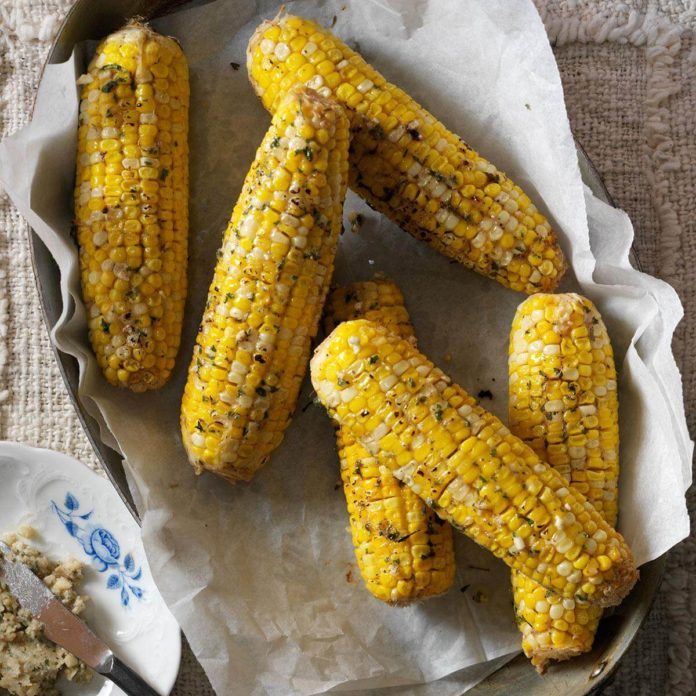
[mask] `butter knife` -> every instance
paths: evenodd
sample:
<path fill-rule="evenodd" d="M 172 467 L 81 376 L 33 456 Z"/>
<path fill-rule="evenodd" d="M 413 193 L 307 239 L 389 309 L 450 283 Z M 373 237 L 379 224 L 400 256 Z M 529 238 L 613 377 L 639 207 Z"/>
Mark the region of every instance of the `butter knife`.
<path fill-rule="evenodd" d="M 12 550 L 0 540 L 0 581 L 6 584 L 21 606 L 29 612 L 44 625 L 44 636 L 80 659 L 95 671 L 114 682 L 129 696 L 161 696 L 131 669 L 114 655 L 110 648 L 94 634 L 86 624 L 66 607 L 62 603 L 40 579 L 23 563 L 10 560 Z"/>

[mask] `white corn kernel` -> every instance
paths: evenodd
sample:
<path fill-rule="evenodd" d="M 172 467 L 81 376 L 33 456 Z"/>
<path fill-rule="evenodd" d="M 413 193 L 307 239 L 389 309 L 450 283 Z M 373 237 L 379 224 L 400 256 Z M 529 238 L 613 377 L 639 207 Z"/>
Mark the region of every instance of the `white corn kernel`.
<path fill-rule="evenodd" d="M 283 61 L 287 59 L 290 54 L 290 49 L 287 44 L 283 42 L 279 42 L 275 47 L 274 54 L 278 60 Z"/>
<path fill-rule="evenodd" d="M 380 389 L 384 392 L 386 392 L 394 386 L 398 382 L 398 378 L 394 375 L 389 375 L 380 381 Z"/>
<path fill-rule="evenodd" d="M 342 403 L 347 403 L 358 396 L 358 391 L 353 387 L 347 387 L 341 391 L 340 395 Z"/>
<path fill-rule="evenodd" d="M 515 547 L 518 551 L 522 551 L 526 548 L 526 544 L 523 538 L 522 538 L 518 536 L 514 536 L 513 539 L 513 543 Z"/>
<path fill-rule="evenodd" d="M 364 79 L 357 87 L 357 91 L 364 94 L 370 90 L 375 84 L 369 79 Z"/>
<path fill-rule="evenodd" d="M 557 620 L 562 618 L 564 613 L 563 606 L 560 604 L 554 604 L 550 606 L 549 611 L 550 619 Z"/>
<path fill-rule="evenodd" d="M 562 576 L 562 577 L 566 577 L 570 575 L 573 569 L 572 564 L 568 561 L 564 561 L 558 564 L 557 569 L 558 574 Z"/>

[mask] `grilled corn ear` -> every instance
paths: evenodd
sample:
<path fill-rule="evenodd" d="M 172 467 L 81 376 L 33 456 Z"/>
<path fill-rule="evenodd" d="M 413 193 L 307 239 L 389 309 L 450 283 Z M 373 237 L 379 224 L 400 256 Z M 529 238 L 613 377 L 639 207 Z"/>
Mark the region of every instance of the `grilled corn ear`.
<path fill-rule="evenodd" d="M 400 289 L 394 282 L 384 279 L 376 279 L 372 281 L 357 282 L 335 289 L 330 295 L 325 308 L 324 329 L 327 335 L 341 322 L 357 319 L 366 319 L 380 324 L 399 337 L 407 339 L 416 344 L 415 333 Z"/>
<path fill-rule="evenodd" d="M 597 606 L 615 606 L 630 590 L 638 577 L 633 557 L 623 538 L 603 520 L 584 496 L 568 486 L 562 475 L 541 461 L 535 453 L 411 345 L 373 322 L 360 320 L 341 323 L 318 348 L 311 362 L 312 381 L 318 396 L 336 422 L 375 456 L 380 455 L 396 477 L 403 481 L 441 516 L 508 564 L 566 599 L 580 597 Z"/>
<path fill-rule="evenodd" d="M 266 108 L 273 112 L 287 90 L 297 84 L 310 86 L 324 95 L 333 97 L 347 108 L 351 121 L 350 186 L 370 204 L 415 237 L 421 239 L 458 262 L 513 289 L 529 293 L 555 288 L 567 266 L 553 229 L 526 194 L 502 172 L 476 152 L 403 91 L 388 82 L 359 55 L 329 31 L 312 21 L 296 16 L 281 16 L 261 24 L 250 40 L 247 52 L 247 66 L 251 82 Z"/>
<path fill-rule="evenodd" d="M 349 129 L 342 107 L 303 87 L 290 93 L 278 109 L 247 176 L 223 240 L 188 375 L 181 410 L 182 436 L 190 461 L 199 474 L 205 468 L 231 481 L 250 479 L 281 441 L 290 419 L 309 360 L 310 342 L 316 333 L 331 276 L 342 220 L 342 210 L 347 182 Z"/>
<path fill-rule="evenodd" d="M 87 310 L 90 338 L 98 363 L 109 383 L 139 392 L 160 387 L 169 379 L 179 347 L 187 285 L 188 209 L 188 122 L 189 88 L 187 62 L 178 43 L 134 22 L 103 40 L 83 77 L 78 81 L 81 86 L 74 212 L 79 248 L 82 291 Z"/>
<path fill-rule="evenodd" d="M 526 443 L 590 501 L 609 524 L 614 526 L 617 519 L 619 452 L 617 383 L 612 347 L 605 325 L 592 302 L 576 294 L 538 294 L 527 299 L 517 310 L 510 335 L 509 374 L 509 421 L 511 431 Z M 513 572 L 512 581 L 517 622 L 523 634 L 522 649 L 539 671 L 543 671 L 548 661 L 566 659 L 591 650 L 601 613 L 601 608 L 551 593 L 523 574 Z"/>
<path fill-rule="evenodd" d="M 367 589 L 377 598 L 390 604 L 401 606 L 444 593 L 451 587 L 456 572 L 451 525 L 439 518 L 415 493 L 393 476 L 379 455 L 373 457 L 348 432 L 338 427 L 337 436 L 342 481 L 348 508 L 352 536 L 358 565 Z M 332 292 L 327 302 L 325 324 L 327 332 L 343 321 L 364 317 L 380 323 L 394 333 L 415 342 L 413 330 L 400 289 L 387 279 L 350 284 Z"/>

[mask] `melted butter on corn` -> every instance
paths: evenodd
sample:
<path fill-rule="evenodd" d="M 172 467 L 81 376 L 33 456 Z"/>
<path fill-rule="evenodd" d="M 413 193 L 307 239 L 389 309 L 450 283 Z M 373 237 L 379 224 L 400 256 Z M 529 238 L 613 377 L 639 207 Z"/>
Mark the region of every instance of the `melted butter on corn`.
<path fill-rule="evenodd" d="M 312 381 L 318 396 L 336 422 L 375 456 L 380 455 L 396 477 L 403 481 L 441 516 L 511 566 L 568 600 L 580 593 L 591 603 L 609 607 L 618 603 L 638 579 L 633 557 L 623 538 L 607 524 L 584 496 L 568 486 L 562 475 L 542 462 L 535 453 L 411 345 L 373 322 L 360 320 L 341 323 L 320 346 L 311 362 Z"/>
<path fill-rule="evenodd" d="M 98 48 L 86 74 L 77 81 L 81 85 L 76 182 L 74 203 L 83 296 L 87 310 L 90 339 L 99 365 L 109 382 L 138 392 L 162 386 L 170 376 L 179 347 L 187 285 L 186 273 L 188 238 L 188 121 L 189 87 L 187 62 L 177 42 L 138 24 L 132 24 L 106 38 Z"/>
<path fill-rule="evenodd" d="M 514 319 L 510 335 L 509 373 L 509 428 L 587 498 L 610 525 L 615 526 L 617 518 L 619 457 L 617 380 L 611 344 L 605 325 L 592 302 L 576 294 L 537 294 L 520 304 Z M 513 573 L 512 580 L 517 622 L 523 634 L 523 650 L 541 672 L 550 659 L 566 659 L 590 650 L 601 614 L 601 608 L 586 605 L 582 592 L 571 600 L 550 592 L 520 573 Z M 562 527 L 573 518 L 567 513 L 558 517 L 558 525 Z M 580 562 L 577 558 L 570 572 L 581 575 Z M 586 544 L 594 549 L 595 539 L 588 539 Z"/>
<path fill-rule="evenodd" d="M 394 476 L 378 455 L 374 457 L 344 429 L 338 428 L 337 438 L 343 486 L 348 508 L 351 532 L 358 565 L 366 587 L 377 598 L 390 604 L 401 606 L 446 592 L 454 581 L 455 567 L 452 530 L 450 525 L 442 520 L 414 493 Z M 325 325 L 327 333 L 342 321 L 365 318 L 378 322 L 392 332 L 415 343 L 413 328 L 400 289 L 387 279 L 350 284 L 332 292 L 327 302 Z"/>
<path fill-rule="evenodd" d="M 329 31 L 307 19 L 294 16 L 282 16 L 260 24 L 250 41 L 247 52 L 247 66 L 251 82 L 267 108 L 273 113 L 286 91 L 295 84 L 306 85 L 346 106 L 351 121 L 350 186 L 373 206 L 415 237 L 424 240 L 451 258 L 513 289 L 529 293 L 555 288 L 565 269 L 565 260 L 550 224 L 525 193 L 504 174 L 450 131 L 424 108 L 378 73 L 360 56 Z"/>
<path fill-rule="evenodd" d="M 182 436 L 189 458 L 197 472 L 207 469 L 231 481 L 250 479 L 281 441 L 295 405 L 330 281 L 340 231 L 348 168 L 348 122 L 341 107 L 304 87 L 291 92 L 278 109 L 247 176 L 224 237 L 193 354 L 181 407 Z"/>

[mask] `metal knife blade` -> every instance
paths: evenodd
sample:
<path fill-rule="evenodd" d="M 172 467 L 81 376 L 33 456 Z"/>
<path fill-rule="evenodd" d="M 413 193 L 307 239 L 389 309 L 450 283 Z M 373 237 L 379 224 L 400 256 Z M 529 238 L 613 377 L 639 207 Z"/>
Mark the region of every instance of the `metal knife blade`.
<path fill-rule="evenodd" d="M 44 636 L 49 640 L 66 649 L 100 674 L 104 675 L 120 687 L 128 696 L 160 696 L 157 692 L 129 667 L 115 656 L 109 647 L 94 634 L 85 623 L 69 610 L 33 572 L 23 563 L 11 560 L 11 549 L 0 540 L 0 580 L 6 585 L 22 607 L 27 610 L 44 625 Z"/>
<path fill-rule="evenodd" d="M 29 568 L 22 563 L 9 560 L 10 549 L 0 541 L 0 551 L 3 555 L 0 559 L 0 579 L 4 582 L 23 608 L 27 610 L 44 625 L 44 636 L 64 648 L 97 671 L 111 654 L 111 650 L 89 629 L 85 623 L 69 610 Z"/>

